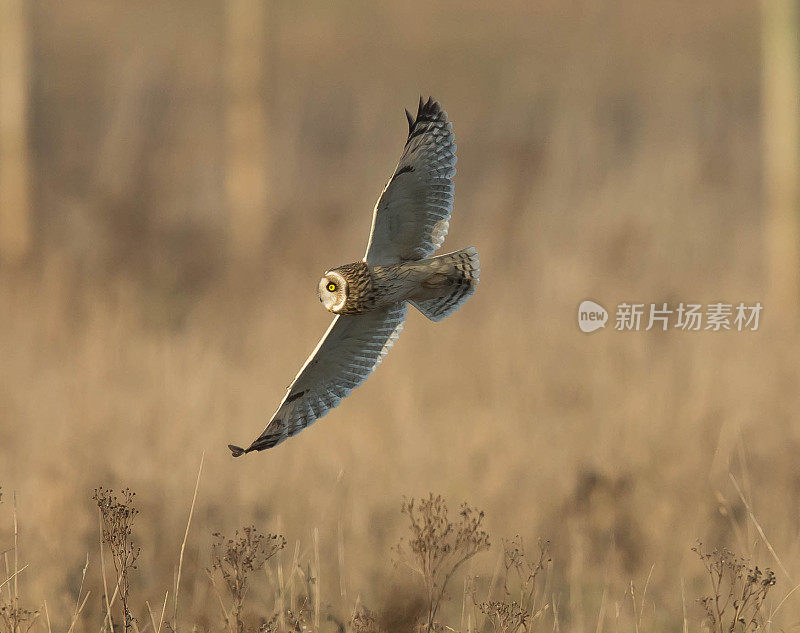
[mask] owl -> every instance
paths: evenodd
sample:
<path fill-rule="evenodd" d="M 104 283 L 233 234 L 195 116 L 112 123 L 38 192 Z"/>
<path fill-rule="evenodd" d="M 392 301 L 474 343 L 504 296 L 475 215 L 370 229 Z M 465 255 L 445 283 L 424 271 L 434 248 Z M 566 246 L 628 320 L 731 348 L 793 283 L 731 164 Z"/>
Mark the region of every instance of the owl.
<path fill-rule="evenodd" d="M 406 110 L 409 132 L 401 158 L 375 206 L 366 254 L 362 260 L 327 270 L 318 284 L 318 297 L 323 306 L 335 315 L 328 329 L 300 370 L 264 431 L 246 448 L 229 445 L 234 457 L 270 448 L 297 434 L 334 408 L 373 372 L 396 341 L 403 327 L 409 303 L 431 321 L 439 321 L 456 311 L 475 291 L 480 271 L 477 251 L 473 246 L 443 255 L 431 256 L 445 240 L 453 204 L 456 146 L 447 114 L 433 98 L 423 101 L 421 97 L 416 117 Z"/>

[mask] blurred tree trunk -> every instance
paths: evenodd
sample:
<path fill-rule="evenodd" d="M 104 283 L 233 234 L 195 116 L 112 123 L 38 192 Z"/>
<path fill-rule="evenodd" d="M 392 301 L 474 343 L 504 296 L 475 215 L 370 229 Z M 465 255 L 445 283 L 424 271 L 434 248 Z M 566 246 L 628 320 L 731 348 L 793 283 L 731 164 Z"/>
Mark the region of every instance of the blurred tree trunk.
<path fill-rule="evenodd" d="M 27 28 L 25 0 L 0 0 L 0 260 L 9 263 L 19 262 L 29 253 L 31 242 L 29 180 L 29 162 L 27 132 L 28 100 L 28 87 Z"/>
<path fill-rule="evenodd" d="M 768 280 L 766 309 L 783 322 L 796 325 L 800 308 L 800 55 L 798 0 L 762 0 L 763 15 L 762 24 L 763 67 L 762 72 L 764 160 L 766 216 L 766 271 Z"/>
<path fill-rule="evenodd" d="M 226 97 L 226 130 L 225 149 L 226 163 L 225 186 L 229 215 L 230 250 L 235 260 L 252 261 L 258 257 L 264 244 L 269 224 L 268 196 L 270 192 L 268 162 L 264 89 L 265 82 L 267 39 L 266 9 L 268 0 L 226 0 L 226 40 L 225 63 Z"/>

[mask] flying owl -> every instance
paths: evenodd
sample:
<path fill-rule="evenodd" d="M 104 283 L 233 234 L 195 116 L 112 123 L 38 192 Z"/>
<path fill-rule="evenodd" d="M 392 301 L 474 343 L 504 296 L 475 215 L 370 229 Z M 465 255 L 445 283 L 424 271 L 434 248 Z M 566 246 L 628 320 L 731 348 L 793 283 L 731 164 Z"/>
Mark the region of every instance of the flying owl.
<path fill-rule="evenodd" d="M 451 124 L 440 104 L 431 98 L 424 102 L 421 97 L 416 117 L 406 110 L 409 132 L 400 161 L 374 208 L 370 238 L 363 260 L 328 270 L 319 282 L 318 295 L 323 306 L 335 315 L 330 326 L 300 370 L 263 433 L 247 448 L 229 445 L 234 457 L 273 447 L 303 430 L 332 409 L 375 370 L 397 339 L 403 327 L 409 302 L 431 321 L 439 321 L 456 311 L 475 291 L 480 271 L 477 251 L 473 246 L 447 254 L 430 257 L 442 244 L 447 233 L 453 204 L 456 149 Z"/>

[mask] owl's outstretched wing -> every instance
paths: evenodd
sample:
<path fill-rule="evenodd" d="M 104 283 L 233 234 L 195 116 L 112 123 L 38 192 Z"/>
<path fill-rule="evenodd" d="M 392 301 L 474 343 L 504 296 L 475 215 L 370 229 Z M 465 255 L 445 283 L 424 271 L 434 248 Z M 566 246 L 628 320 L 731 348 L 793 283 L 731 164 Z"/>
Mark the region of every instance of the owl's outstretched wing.
<path fill-rule="evenodd" d="M 315 349 L 306 361 L 289 388 L 286 395 L 264 431 L 247 449 L 229 445 L 234 457 L 253 451 L 258 451 L 270 448 L 295 435 L 331 410 L 356 387 L 363 383 L 378 365 L 397 339 L 405 321 L 407 305 L 404 301 L 375 311 L 356 315 L 337 315 Z"/>
<path fill-rule="evenodd" d="M 420 101 L 416 119 L 406 110 L 409 126 L 409 132 L 403 153 L 393 175 L 386 186 L 375 207 L 371 232 L 364 261 L 372 265 L 385 265 L 397 263 L 403 260 L 425 259 L 441 246 L 447 233 L 454 199 L 454 185 L 452 179 L 455 174 L 456 148 L 451 124 L 440 104 L 431 98 L 426 102 Z"/>

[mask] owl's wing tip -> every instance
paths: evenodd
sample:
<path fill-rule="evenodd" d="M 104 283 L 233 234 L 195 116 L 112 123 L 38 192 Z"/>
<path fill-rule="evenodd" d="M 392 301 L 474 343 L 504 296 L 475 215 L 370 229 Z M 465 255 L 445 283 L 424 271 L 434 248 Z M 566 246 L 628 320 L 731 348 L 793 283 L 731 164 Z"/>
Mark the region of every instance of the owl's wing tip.
<path fill-rule="evenodd" d="M 409 129 L 409 134 L 413 129 L 414 123 L 415 121 L 415 117 L 410 113 L 408 109 L 405 109 L 405 112 L 408 123 Z"/>
<path fill-rule="evenodd" d="M 241 447 L 230 444 L 228 446 L 229 450 L 231 450 L 232 454 L 233 457 L 236 458 L 241 456 L 247 452 L 246 450 Z"/>
<path fill-rule="evenodd" d="M 248 453 L 256 451 L 261 451 L 275 446 L 277 442 L 263 438 L 259 438 L 246 449 L 235 445 L 229 444 L 228 447 L 231 452 L 233 457 L 236 458 Z"/>

